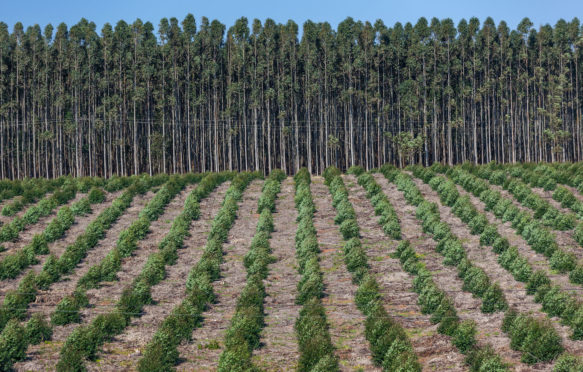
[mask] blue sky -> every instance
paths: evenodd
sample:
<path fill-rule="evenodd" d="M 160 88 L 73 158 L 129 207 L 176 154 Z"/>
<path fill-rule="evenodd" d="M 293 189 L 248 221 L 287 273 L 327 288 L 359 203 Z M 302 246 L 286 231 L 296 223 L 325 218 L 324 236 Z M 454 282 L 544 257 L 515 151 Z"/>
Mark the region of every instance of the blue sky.
<path fill-rule="evenodd" d="M 487 16 L 491 16 L 497 24 L 501 20 L 505 20 L 513 29 L 525 15 L 530 18 L 536 27 L 548 23 L 553 25 L 560 17 L 569 20 L 576 16 L 583 20 L 583 0 L 542 0 L 479 0 L 432 1 L 402 0 L 398 1 L 364 0 L 297 0 L 293 1 L 259 0 L 235 1 L 205 0 L 178 1 L 168 0 L 114 0 L 100 0 L 94 1 L 80 0 L 54 1 L 40 0 L 0 0 L 0 21 L 7 23 L 11 31 L 17 21 L 23 22 L 24 27 L 38 23 L 42 27 L 48 23 L 57 24 L 64 21 L 70 27 L 84 17 L 96 23 L 98 32 L 106 21 L 114 25 L 120 18 L 131 23 L 137 18 L 152 22 L 156 28 L 162 17 L 175 17 L 182 20 L 187 13 L 192 13 L 199 23 L 201 16 L 219 20 L 229 27 L 241 16 L 245 16 L 251 20 L 258 17 L 261 21 L 269 17 L 280 23 L 292 19 L 301 25 L 307 18 L 316 21 L 328 21 L 334 27 L 349 15 L 359 20 L 368 20 L 373 22 L 377 19 L 382 19 L 386 25 L 391 26 L 398 21 L 415 23 L 419 17 L 452 18 L 456 24 L 460 19 L 475 16 L 483 21 Z"/>

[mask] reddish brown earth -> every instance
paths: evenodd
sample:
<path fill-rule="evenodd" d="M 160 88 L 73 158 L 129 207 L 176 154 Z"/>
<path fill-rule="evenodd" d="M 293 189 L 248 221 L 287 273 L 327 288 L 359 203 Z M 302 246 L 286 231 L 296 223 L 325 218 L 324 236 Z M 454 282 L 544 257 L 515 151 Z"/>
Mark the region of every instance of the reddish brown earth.
<path fill-rule="evenodd" d="M 297 295 L 297 287 L 300 277 L 297 271 L 297 264 L 295 256 L 295 242 L 297 210 L 295 209 L 294 196 L 295 191 L 292 177 L 287 179 L 282 182 L 280 195 L 276 201 L 276 211 L 273 215 L 274 221 L 274 231 L 271 236 L 270 244 L 275 262 L 269 265 L 269 274 L 266 280 L 264 281 L 267 295 L 265 302 L 265 327 L 262 332 L 261 337 L 262 347 L 254 352 L 254 363 L 265 371 L 295 371 L 299 354 L 294 325 L 299 313 L 300 306 L 295 304 L 295 299 Z"/>
<path fill-rule="evenodd" d="M 349 175 L 344 177 L 346 186 L 349 192 L 349 199 L 355 210 L 361 233 L 361 239 L 367 253 L 371 272 L 375 274 L 385 301 L 385 307 L 390 316 L 402 325 L 407 332 L 424 371 L 465 371 L 464 357 L 450 342 L 449 337 L 437 333 L 437 325 L 433 325 L 430 321 L 430 315 L 422 314 L 417 303 L 417 295 L 412 288 L 412 281 L 413 277 L 402 269 L 398 260 L 390 257 L 398 243 L 385 235 L 378 223 L 378 217 L 374 216 L 374 208 L 367 197 L 364 189 L 358 184 L 354 176 Z M 404 235 L 409 236 L 408 228 L 402 224 Z"/>
<path fill-rule="evenodd" d="M 332 205 L 331 195 L 322 177 L 312 177 L 311 190 L 316 210 L 314 217 L 314 225 L 317 231 L 317 237 L 320 249 L 320 264 L 323 275 L 325 297 L 322 299 L 330 329 L 330 335 L 340 362 L 341 371 L 352 371 L 360 369 L 368 371 L 380 371 L 381 369 L 374 366 L 368 341 L 364 338 L 364 329 L 365 317 L 357 308 L 354 302 L 354 296 L 358 287 L 352 283 L 351 274 L 347 271 L 343 258 L 343 240 L 338 227 L 333 223 L 337 212 Z"/>
<path fill-rule="evenodd" d="M 211 223 L 220 208 L 224 195 L 230 184 L 229 182 L 225 182 L 200 203 L 200 218 L 191 224 L 190 235 L 184 242 L 184 248 L 178 251 L 178 259 L 174 265 L 166 267 L 166 276 L 164 280 L 151 288 L 151 293 L 153 304 L 144 306 L 142 317 L 133 318 L 130 325 L 122 334 L 115 337 L 113 341 L 103 345 L 103 352 L 98 354 L 96 363 L 86 363 L 89 371 L 131 371 L 137 369 L 137 364 L 147 344 L 152 338 L 161 323 L 184 298 L 185 292 L 186 279 L 190 270 L 199 260 L 202 254 L 202 250 L 211 227 Z"/>
<path fill-rule="evenodd" d="M 219 357 L 224 347 L 224 338 L 226 330 L 234 313 L 237 300 L 246 282 L 246 270 L 243 264 L 243 258 L 249 249 L 251 241 L 254 235 L 259 215 L 256 213 L 258 200 L 260 196 L 263 182 L 255 179 L 248 187 L 244 193 L 237 212 L 237 218 L 229 232 L 227 241 L 223 246 L 224 255 L 221 267 L 221 278 L 213 283 L 214 290 L 218 301 L 203 313 L 203 319 L 202 327 L 194 330 L 192 340 L 178 347 L 182 361 L 176 368 L 180 371 L 202 371 L 217 370 Z M 213 347 L 213 344 L 218 344 L 218 347 Z"/>

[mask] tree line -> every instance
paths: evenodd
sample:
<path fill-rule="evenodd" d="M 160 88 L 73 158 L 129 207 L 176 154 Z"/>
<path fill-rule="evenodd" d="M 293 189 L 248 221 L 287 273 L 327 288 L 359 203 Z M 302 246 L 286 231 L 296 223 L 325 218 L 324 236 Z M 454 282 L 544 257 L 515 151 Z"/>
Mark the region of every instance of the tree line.
<path fill-rule="evenodd" d="M 151 22 L 105 24 L 99 32 L 95 24 L 83 18 L 69 29 L 67 24 L 25 27 L 17 22 L 11 33 L 5 23 L 0 22 L 0 178 L 76 176 L 99 176 L 231 170 L 260 170 L 266 173 L 277 167 L 294 174 L 302 166 L 317 174 L 332 164 L 344 170 L 356 164 L 371 168 L 384 164 L 485 162 L 583 161 L 581 85 L 583 28 L 577 18 L 535 28 L 527 17 L 513 30 L 503 21 L 469 19 L 456 24 L 450 19 L 424 19 L 387 28 L 380 19 L 373 24 L 347 18 L 334 30 L 329 23 L 304 22 L 301 32 L 297 23 L 238 19 L 231 28 L 203 17 L 199 25 L 190 13 L 183 20 L 162 18 L 156 30 Z"/>

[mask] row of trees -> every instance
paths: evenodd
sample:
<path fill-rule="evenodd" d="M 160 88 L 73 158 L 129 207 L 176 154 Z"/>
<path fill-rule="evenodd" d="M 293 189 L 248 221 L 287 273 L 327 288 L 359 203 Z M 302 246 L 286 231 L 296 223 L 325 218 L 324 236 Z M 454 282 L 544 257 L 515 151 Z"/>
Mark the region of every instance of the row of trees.
<path fill-rule="evenodd" d="M 462 20 L 456 27 L 451 19 L 420 19 L 414 24 L 386 26 L 379 20 L 373 24 L 346 18 L 335 30 L 327 23 L 305 22 L 301 34 L 297 23 L 238 19 L 231 28 L 203 17 L 199 27 L 190 13 L 184 20 L 162 19 L 156 31 L 150 22 L 106 24 L 98 33 L 95 24 L 84 19 L 73 26 L 24 27 L 18 22 L 12 32 L 0 21 L 0 178 L 51 177 L 72 173 L 76 176 L 219 170 L 225 169 L 270 171 L 279 167 L 292 174 L 304 165 L 317 174 L 331 164 L 344 169 L 356 164 L 371 168 L 389 162 L 400 165 L 406 162 L 436 163 L 544 161 L 583 160 L 581 85 L 583 30 L 577 18 L 537 28 L 526 18 L 512 31 L 503 20 L 497 26 L 491 18 Z"/>

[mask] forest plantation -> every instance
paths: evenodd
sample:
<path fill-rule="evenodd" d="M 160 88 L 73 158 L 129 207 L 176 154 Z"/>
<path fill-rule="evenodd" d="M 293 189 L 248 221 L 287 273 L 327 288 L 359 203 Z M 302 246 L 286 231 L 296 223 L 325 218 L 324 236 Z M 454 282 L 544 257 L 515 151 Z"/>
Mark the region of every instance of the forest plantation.
<path fill-rule="evenodd" d="M 157 26 L 137 19 L 132 23 L 105 24 L 100 31 L 92 21 L 81 19 L 78 23 L 27 27 L 17 22 L 11 31 L 0 21 L 0 178 L 57 177 L 68 174 L 78 177 L 237 170 L 258 170 L 267 175 L 276 168 L 293 175 L 302 167 L 317 175 L 330 165 L 345 170 L 357 164 L 368 170 L 382 165 L 488 163 L 583 161 L 582 115 L 583 77 L 583 28 L 578 18 L 536 28 L 526 17 L 512 30 L 503 20 L 496 24 L 491 18 L 462 20 L 457 25 L 450 19 L 420 19 L 415 23 L 386 25 L 380 20 L 373 23 L 345 19 L 335 29 L 328 23 L 280 23 L 241 18 L 230 26 L 203 17 L 199 23 L 190 13 L 183 20 L 163 18 Z"/>

